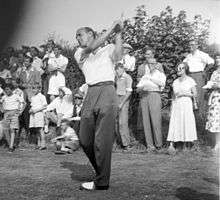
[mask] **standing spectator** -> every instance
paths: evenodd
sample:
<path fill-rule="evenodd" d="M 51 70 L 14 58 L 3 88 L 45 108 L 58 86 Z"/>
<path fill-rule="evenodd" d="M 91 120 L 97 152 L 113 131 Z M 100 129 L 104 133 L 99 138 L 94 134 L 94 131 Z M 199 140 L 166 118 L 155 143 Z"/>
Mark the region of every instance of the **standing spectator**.
<path fill-rule="evenodd" d="M 55 56 L 54 52 L 54 48 L 55 44 L 53 40 L 50 39 L 50 41 L 49 39 L 46 45 L 46 52 L 43 58 L 43 60 L 47 58 L 50 59 L 50 58 L 54 58 Z"/>
<path fill-rule="evenodd" d="M 125 71 L 134 71 L 135 67 L 135 63 L 136 61 L 135 57 L 130 55 L 130 50 L 131 52 L 132 48 L 129 44 L 125 43 L 123 45 L 124 50 L 123 51 L 123 58 L 120 62 L 123 64 Z"/>
<path fill-rule="evenodd" d="M 216 61 L 217 68 L 213 73 L 210 80 L 207 84 L 205 88 L 210 89 L 211 91 L 211 95 L 210 95 L 208 104 L 209 106 L 207 117 L 206 128 L 209 132 L 215 134 L 216 138 L 214 150 L 219 150 L 220 148 L 220 59 L 219 57 Z"/>
<path fill-rule="evenodd" d="M 186 148 L 191 146 L 191 144 L 187 144 L 188 142 L 192 142 L 196 140 L 197 140 L 197 135 L 196 128 L 195 119 L 193 111 L 193 103 L 192 99 L 196 99 L 197 95 L 196 88 L 196 84 L 194 80 L 190 77 L 188 76 L 189 72 L 189 68 L 187 64 L 186 63 L 182 63 L 178 65 L 178 76 L 180 77 L 173 82 L 173 86 L 174 98 L 172 102 L 170 122 L 169 126 L 169 130 L 167 140 L 170 141 L 170 145 L 169 150 L 171 151 L 175 150 L 174 147 L 174 142 L 184 142 L 184 144 Z"/>
<path fill-rule="evenodd" d="M 49 84 L 48 93 L 50 95 L 50 99 L 51 101 L 59 94 L 58 89 L 59 88 L 65 86 L 66 83 L 64 73 L 66 69 L 68 63 L 68 59 L 64 56 L 61 53 L 61 46 L 57 45 L 54 47 L 54 51 L 55 57 L 48 60 L 48 69 L 50 72 Z"/>
<path fill-rule="evenodd" d="M 57 90 L 59 91 L 59 96 L 57 97 L 47 106 L 45 120 L 46 125 L 45 126 L 45 132 L 48 132 L 48 128 L 49 124 L 50 121 L 54 123 L 59 127 L 62 119 L 67 119 L 72 117 L 73 113 L 72 93 L 71 90 L 65 87 L 61 87 Z"/>
<path fill-rule="evenodd" d="M 24 103 L 23 98 L 22 98 L 15 94 L 13 94 L 13 87 L 11 84 L 7 84 L 5 87 L 5 96 L 2 97 L 0 102 L 2 105 L 4 115 L 4 119 L 7 124 L 9 125 L 10 133 L 10 137 L 9 152 L 13 152 L 14 150 L 14 144 L 15 136 L 19 128 L 19 118 L 18 120 L 19 115 L 23 112 L 24 107 Z"/>
<path fill-rule="evenodd" d="M 204 117 L 205 109 L 204 96 L 204 92 L 202 88 L 205 84 L 206 76 L 207 76 L 206 72 L 208 68 L 209 68 L 214 64 L 214 60 L 207 54 L 203 52 L 198 49 L 198 43 L 195 41 L 191 41 L 189 44 L 190 48 L 190 52 L 186 57 L 183 62 L 185 62 L 188 64 L 189 68 L 190 75 L 195 81 L 197 85 L 196 86 L 198 94 L 198 104 L 200 120 L 201 120 L 204 122 L 205 115 Z M 208 67 L 205 66 L 208 65 Z"/>
<path fill-rule="evenodd" d="M 26 98 L 23 91 L 19 88 L 19 87 L 21 83 L 20 84 L 20 79 L 12 79 L 12 84 L 14 88 L 13 93 L 14 94 L 18 95 L 19 97 L 23 99 L 25 105 L 24 106 L 24 110 L 26 106 L 25 98 L 26 100 Z M 22 112 L 21 115 L 19 117 L 19 129 L 15 139 L 15 147 L 17 148 L 19 146 L 20 140 L 21 128 L 20 130 L 21 125 L 20 121 L 21 121 Z"/>
<path fill-rule="evenodd" d="M 28 136 L 29 134 L 29 119 L 30 115 L 29 113 L 31 97 L 33 96 L 33 86 L 37 84 L 40 85 L 41 85 L 41 76 L 39 71 L 34 70 L 32 66 L 33 58 L 26 55 L 25 54 L 24 63 L 25 70 L 21 72 L 20 77 L 21 82 L 21 86 L 24 90 L 26 105 L 25 109 L 20 118 L 20 123 L 22 126 L 21 125 L 20 130 L 21 132 L 21 128 L 25 128 L 26 135 Z M 29 142 L 32 142 L 33 137 L 32 139 L 31 134 L 29 137 Z"/>
<path fill-rule="evenodd" d="M 132 80 L 131 76 L 126 73 L 124 68 L 123 64 L 120 63 L 116 65 L 116 91 L 118 98 L 119 112 L 118 114 L 117 129 L 116 131 L 121 141 L 122 146 L 123 150 L 124 148 L 126 151 L 130 144 L 130 134 L 128 124 L 128 118 L 129 104 L 129 100 L 132 90 Z"/>
<path fill-rule="evenodd" d="M 123 49 L 122 45 L 121 32 L 122 22 L 117 20 L 112 27 L 95 39 L 95 33 L 90 27 L 84 27 L 77 30 L 76 37 L 80 46 L 75 53 L 75 58 L 83 72 L 85 76 L 86 82 L 89 85 L 87 94 L 84 101 L 81 115 L 80 130 L 79 138 L 84 151 L 89 159 L 95 170 L 96 174 L 95 180 L 91 182 L 86 182 L 81 185 L 81 189 L 92 190 L 107 190 L 109 186 L 110 173 L 111 169 L 111 156 L 113 143 L 114 139 L 115 123 L 117 111 L 117 103 L 116 94 L 114 86 L 115 73 L 114 68 L 114 64 L 122 59 L 122 55 Z M 109 44 L 105 46 L 102 46 L 108 39 L 112 33 L 115 33 L 115 44 Z"/>
<path fill-rule="evenodd" d="M 154 151 L 161 148 L 163 144 L 162 138 L 161 125 L 162 121 L 161 116 L 161 109 L 162 105 L 161 100 L 161 92 L 165 85 L 166 81 L 166 77 L 163 72 L 161 64 L 157 63 L 155 59 L 152 56 L 152 50 L 148 49 L 146 51 L 146 62 L 140 66 L 139 65 L 138 72 L 138 79 L 139 83 L 137 86 L 137 91 L 140 92 L 140 102 L 142 113 L 144 130 L 147 147 L 148 151 Z M 143 81 L 143 85 L 141 84 Z"/>
<path fill-rule="evenodd" d="M 45 124 L 44 121 L 44 112 L 42 112 L 46 109 L 47 105 L 46 97 L 41 93 L 41 89 L 42 89 L 41 85 L 36 85 L 33 87 L 33 91 L 34 95 L 31 98 L 31 107 L 29 111 L 30 115 L 30 118 L 29 127 L 34 129 L 36 130 L 34 130 L 37 135 L 37 146 L 36 148 L 41 150 L 45 150 L 46 148 L 45 136 L 44 129 Z"/>
<path fill-rule="evenodd" d="M 30 50 L 31 57 L 33 58 L 32 66 L 34 70 L 39 71 L 41 75 L 44 73 L 43 67 L 43 63 L 41 59 L 37 56 L 39 56 L 39 51 L 36 47 L 32 46 Z"/>
<path fill-rule="evenodd" d="M 11 78 L 11 74 L 9 70 L 7 69 L 8 67 L 7 66 L 8 64 L 6 59 L 4 59 L 0 61 L 0 78 L 4 79 L 5 80 L 7 78 Z"/>
<path fill-rule="evenodd" d="M 15 66 L 13 72 L 11 72 L 12 78 L 15 79 L 19 78 L 21 73 L 24 69 L 24 64 L 23 66 L 24 60 L 24 55 L 21 51 L 20 53 L 19 51 L 17 60 L 16 64 L 16 68 Z"/>

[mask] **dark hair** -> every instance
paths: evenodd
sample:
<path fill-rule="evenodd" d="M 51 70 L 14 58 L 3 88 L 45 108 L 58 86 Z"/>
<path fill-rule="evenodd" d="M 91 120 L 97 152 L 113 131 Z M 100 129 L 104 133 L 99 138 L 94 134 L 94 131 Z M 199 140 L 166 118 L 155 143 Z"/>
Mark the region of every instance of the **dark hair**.
<path fill-rule="evenodd" d="M 94 30 L 92 28 L 88 27 L 81 27 L 83 28 L 79 28 L 84 30 L 88 33 L 89 32 L 91 32 L 94 38 L 96 38 L 96 34 Z"/>
<path fill-rule="evenodd" d="M 14 81 L 19 85 L 21 83 L 21 79 L 19 78 L 15 78 L 11 80 Z"/>
<path fill-rule="evenodd" d="M 33 58 L 25 54 L 24 57 L 24 59 L 30 59 L 28 60 L 32 63 L 33 62 Z"/>
<path fill-rule="evenodd" d="M 62 49 L 61 45 L 57 44 L 54 46 L 54 50 L 56 48 L 60 50 L 62 50 Z"/>
<path fill-rule="evenodd" d="M 37 47 L 33 46 L 30 48 L 33 49 L 36 51 L 37 55 L 39 55 L 39 51 Z"/>
<path fill-rule="evenodd" d="M 5 84 L 4 87 L 4 89 L 9 88 L 12 90 L 14 90 L 14 86 L 13 85 L 9 83 L 10 84 Z"/>
<path fill-rule="evenodd" d="M 189 70 L 189 65 L 185 62 L 180 62 L 176 65 L 179 66 L 181 64 L 185 65 L 184 66 L 185 71 L 186 75 L 189 75 L 190 71 Z"/>

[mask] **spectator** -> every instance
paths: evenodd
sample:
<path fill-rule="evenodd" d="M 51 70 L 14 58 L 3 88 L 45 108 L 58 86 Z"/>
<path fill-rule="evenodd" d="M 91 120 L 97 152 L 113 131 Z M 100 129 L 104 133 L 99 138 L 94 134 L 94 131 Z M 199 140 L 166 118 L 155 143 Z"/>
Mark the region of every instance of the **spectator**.
<path fill-rule="evenodd" d="M 169 130 L 168 134 L 167 141 L 170 141 L 170 144 L 169 151 L 175 151 L 174 146 L 174 142 L 184 142 L 184 148 L 190 148 L 191 146 L 190 142 L 197 140 L 197 135 L 196 128 L 195 119 L 193 111 L 193 103 L 192 99 L 196 99 L 197 95 L 196 88 L 196 84 L 194 80 L 190 77 L 188 76 L 189 72 L 189 68 L 187 64 L 188 63 L 182 63 L 178 65 L 178 76 L 180 77 L 173 82 L 173 86 L 174 98 L 172 102 L 170 122 L 169 126 Z"/>
<path fill-rule="evenodd" d="M 30 135 L 29 134 L 29 120 L 30 116 L 29 112 L 30 106 L 31 97 L 33 96 L 33 86 L 37 84 L 40 85 L 41 83 L 41 77 L 40 72 L 37 71 L 33 69 L 32 65 L 33 59 L 30 57 L 26 55 L 25 54 L 24 63 L 25 70 L 21 72 L 20 77 L 22 90 L 23 88 L 24 90 L 26 105 L 25 109 L 20 118 L 20 122 L 21 126 L 20 128 L 24 128 L 26 133 L 26 136 L 32 136 Z M 33 142 L 32 139 L 34 138 L 30 137 L 29 138 L 29 142 Z M 21 129 L 20 130 L 21 132 Z"/>
<path fill-rule="evenodd" d="M 207 84 L 205 88 L 211 90 L 211 95 L 210 95 L 208 104 L 209 106 L 207 117 L 206 128 L 209 132 L 215 134 L 216 138 L 214 150 L 216 150 L 216 151 L 220 149 L 220 58 L 217 58 L 216 61 L 217 68 L 213 73 L 210 80 Z"/>
<path fill-rule="evenodd" d="M 48 132 L 48 126 L 50 121 L 54 123 L 59 127 L 62 119 L 67 119 L 72 117 L 73 113 L 72 93 L 71 90 L 65 87 L 60 87 L 58 91 L 59 91 L 59 96 L 57 97 L 47 106 L 45 120 L 46 120 L 45 131 L 46 132 Z"/>
<path fill-rule="evenodd" d="M 49 39 L 46 45 L 46 50 L 47 48 L 46 52 L 45 56 L 44 54 L 43 60 L 47 58 L 50 59 L 50 58 L 54 58 L 55 57 L 54 50 L 53 52 L 55 44 L 53 40 L 50 39 L 50 41 Z"/>
<path fill-rule="evenodd" d="M 30 50 L 31 57 L 33 58 L 32 66 L 34 70 L 39 71 L 41 75 L 44 73 L 43 67 L 43 63 L 41 59 L 37 56 L 39 56 L 39 51 L 36 47 L 32 46 Z"/>
<path fill-rule="evenodd" d="M 7 84 L 6 86 L 5 84 L 5 93 L 6 95 L 2 97 L 0 102 L 2 105 L 4 115 L 4 119 L 7 124 L 9 125 L 10 133 L 10 137 L 9 152 L 13 152 L 14 150 L 14 142 L 15 136 L 19 128 L 19 122 L 18 118 L 21 113 L 23 112 L 24 106 L 24 99 L 15 94 L 13 94 L 13 87 L 11 84 Z"/>
<path fill-rule="evenodd" d="M 79 94 L 75 94 L 74 97 L 73 113 L 73 114 L 72 118 L 68 119 L 71 120 L 71 123 L 70 123 L 73 128 L 76 132 L 77 134 L 79 133 L 80 125 L 81 115 L 81 111 L 83 103 L 83 96 Z"/>
<path fill-rule="evenodd" d="M 33 91 L 34 95 L 31 98 L 31 107 L 29 111 L 30 115 L 30 120 L 29 127 L 34 129 L 36 130 L 34 130 L 37 136 L 37 144 L 36 149 L 44 150 L 46 149 L 45 134 L 43 129 L 45 125 L 44 120 L 44 112 L 42 112 L 46 109 L 47 105 L 46 97 L 42 94 L 41 93 L 41 89 L 42 89 L 41 85 L 36 85 L 33 87 Z"/>
<path fill-rule="evenodd" d="M 7 69 L 8 67 L 7 66 L 8 64 L 6 59 L 4 59 L 0 61 L 0 78 L 4 79 L 5 80 L 7 78 L 11 78 L 11 74 L 9 70 Z"/>
<path fill-rule="evenodd" d="M 56 137 L 51 141 L 56 144 L 55 145 L 58 151 L 54 153 L 72 153 L 79 148 L 79 141 L 78 137 L 75 132 L 73 128 L 71 128 L 68 120 L 67 119 L 63 119 L 61 122 L 61 136 Z"/>
<path fill-rule="evenodd" d="M 147 48 L 146 53 L 146 59 L 145 63 L 138 67 L 138 71 L 138 75 L 137 75 L 139 83 L 137 91 L 140 93 L 140 102 L 142 113 L 144 130 L 147 147 L 148 151 L 154 151 L 161 148 L 163 144 L 161 128 L 162 124 L 161 113 L 161 105 L 162 107 L 161 98 L 161 92 L 165 85 L 166 80 L 166 76 L 163 72 L 161 65 L 157 63 L 153 57 L 152 50 Z M 143 79 L 147 79 L 147 85 L 140 86 L 140 83 L 143 82 Z"/>
<path fill-rule="evenodd" d="M 129 104 L 129 100 L 132 90 L 132 80 L 131 76 L 126 73 L 124 68 L 123 64 L 120 63 L 116 65 L 116 91 L 118 98 L 118 104 L 119 110 L 117 124 L 117 130 L 116 130 L 118 137 L 119 138 L 123 149 L 127 150 L 130 144 L 130 134 L 128 124 L 128 116 Z"/>
<path fill-rule="evenodd" d="M 198 104 L 200 120 L 201 120 L 204 122 L 205 115 L 204 117 L 205 109 L 204 96 L 204 92 L 202 88 L 205 84 L 206 77 L 207 75 L 206 73 L 209 68 L 214 64 L 214 60 L 207 54 L 203 52 L 198 49 L 198 44 L 196 41 L 192 41 L 189 43 L 190 51 L 190 52 L 183 61 L 187 63 L 189 67 L 190 76 L 195 80 L 198 94 Z M 205 66 L 208 65 L 207 67 Z"/>
<path fill-rule="evenodd" d="M 20 53 L 19 51 L 17 61 L 14 65 L 15 65 L 13 69 L 13 71 L 11 71 L 12 77 L 13 78 L 15 79 L 20 77 L 21 72 L 24 70 L 24 65 L 23 67 L 24 59 L 24 55 L 21 51 Z"/>
<path fill-rule="evenodd" d="M 64 86 L 65 86 L 66 83 L 64 73 L 66 69 L 68 63 L 68 59 L 64 56 L 61 53 L 61 47 L 57 45 L 54 47 L 54 51 L 55 57 L 53 58 L 49 58 L 48 63 L 48 69 L 50 73 L 49 84 L 48 93 L 50 96 L 51 102 L 57 95 L 58 97 L 58 88 Z"/>
<path fill-rule="evenodd" d="M 124 56 L 123 54 L 123 58 L 120 62 L 123 64 L 125 71 L 134 71 L 135 67 L 135 63 L 136 61 L 135 57 L 130 55 L 130 50 L 131 52 L 132 48 L 129 44 L 125 43 L 123 45 L 124 49 L 123 52 Z"/>

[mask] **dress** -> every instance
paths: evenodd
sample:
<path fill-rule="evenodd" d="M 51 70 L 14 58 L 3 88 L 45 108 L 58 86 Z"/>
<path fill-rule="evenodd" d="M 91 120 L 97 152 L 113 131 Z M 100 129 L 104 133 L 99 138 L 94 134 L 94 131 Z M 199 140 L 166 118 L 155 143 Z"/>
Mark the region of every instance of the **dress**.
<path fill-rule="evenodd" d="M 180 98 L 175 98 L 172 103 L 171 112 L 171 116 L 170 120 L 169 129 L 167 140 L 169 141 L 176 142 L 180 141 L 184 142 L 188 142 L 192 141 L 197 140 L 197 136 L 195 119 L 193 111 L 192 99 L 189 97 L 178 97 Z M 185 80 L 181 81 L 178 79 L 175 80 L 173 84 L 173 90 L 175 95 L 178 93 L 190 94 L 191 92 L 192 87 L 196 86 L 195 82 L 191 77 L 187 77 Z"/>
<path fill-rule="evenodd" d="M 209 107 L 207 115 L 206 129 L 211 132 L 216 133 L 216 132 L 220 132 L 220 89 L 216 89 L 214 90 L 213 90 L 209 98 Z M 217 85 L 218 83 L 220 87 L 220 70 L 216 71 L 214 71 L 212 75 L 210 80 L 213 82 L 217 82 Z"/>
<path fill-rule="evenodd" d="M 44 113 L 45 112 L 41 111 L 39 112 L 38 112 L 34 114 L 30 114 L 30 118 L 29 127 L 32 128 L 40 128 L 44 127 L 45 123 L 44 125 Z M 43 107 L 47 105 L 46 98 L 43 94 L 39 93 L 38 94 L 33 96 L 31 99 L 31 108 L 34 110 L 36 110 Z"/>

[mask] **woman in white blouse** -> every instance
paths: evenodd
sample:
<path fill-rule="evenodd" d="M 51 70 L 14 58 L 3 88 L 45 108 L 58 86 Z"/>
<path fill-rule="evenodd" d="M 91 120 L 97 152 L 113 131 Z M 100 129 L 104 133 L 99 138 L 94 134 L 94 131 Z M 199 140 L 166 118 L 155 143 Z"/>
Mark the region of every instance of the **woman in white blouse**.
<path fill-rule="evenodd" d="M 171 115 L 167 140 L 170 141 L 170 145 L 169 150 L 175 151 L 174 146 L 174 142 L 184 142 L 184 146 L 185 148 L 189 147 L 187 143 L 197 140 L 197 135 L 195 119 L 193 111 L 193 99 L 195 100 L 197 95 L 196 88 L 196 84 L 194 80 L 190 77 L 188 76 L 189 68 L 187 64 L 185 63 L 180 63 L 178 66 L 178 74 L 179 78 L 176 79 L 173 83 L 173 88 L 174 98 L 172 102 L 171 111 Z"/>

